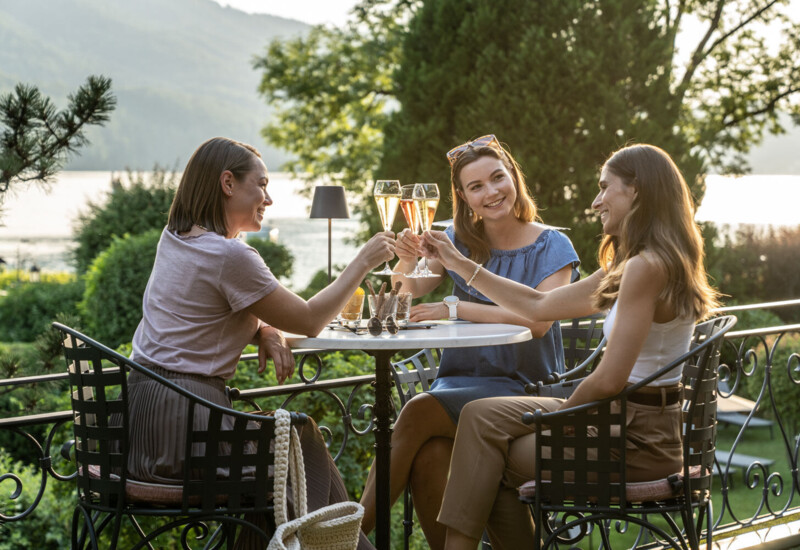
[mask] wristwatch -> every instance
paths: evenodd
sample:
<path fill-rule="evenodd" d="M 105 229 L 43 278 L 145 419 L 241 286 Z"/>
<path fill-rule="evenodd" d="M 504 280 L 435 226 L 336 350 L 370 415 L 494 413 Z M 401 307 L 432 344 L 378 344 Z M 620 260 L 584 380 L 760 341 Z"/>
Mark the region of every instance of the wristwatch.
<path fill-rule="evenodd" d="M 457 307 L 460 299 L 456 296 L 452 295 L 444 298 L 443 301 L 444 305 L 446 305 L 449 311 L 449 315 L 448 320 L 458 320 Z"/>

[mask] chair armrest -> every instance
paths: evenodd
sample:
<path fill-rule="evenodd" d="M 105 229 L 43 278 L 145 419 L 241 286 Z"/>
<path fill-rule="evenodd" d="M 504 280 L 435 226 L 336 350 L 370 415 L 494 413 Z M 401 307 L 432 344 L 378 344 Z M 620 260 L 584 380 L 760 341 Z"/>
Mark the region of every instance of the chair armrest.
<path fill-rule="evenodd" d="M 61 323 L 53 323 L 52 326 L 63 333 L 69 335 L 74 339 L 86 345 L 87 360 L 91 353 L 99 353 L 102 358 L 122 368 L 126 368 L 134 370 L 185 397 L 191 401 L 205 407 L 231 416 L 253 421 L 264 421 L 264 416 L 240 411 L 211 402 L 159 375 L 136 362 L 124 356 L 91 338 Z M 292 423 L 304 424 L 308 418 L 302 413 L 292 413 Z M 71 348 L 75 351 L 79 348 Z"/>

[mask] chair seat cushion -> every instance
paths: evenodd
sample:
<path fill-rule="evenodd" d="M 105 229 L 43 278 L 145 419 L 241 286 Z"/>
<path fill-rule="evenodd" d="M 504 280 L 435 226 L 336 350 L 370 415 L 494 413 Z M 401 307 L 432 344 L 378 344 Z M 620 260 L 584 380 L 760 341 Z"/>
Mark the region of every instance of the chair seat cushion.
<path fill-rule="evenodd" d="M 626 484 L 626 497 L 628 502 L 643 502 L 658 501 L 676 497 L 680 495 L 680 490 L 676 492 L 673 488 L 675 484 L 669 479 L 674 477 L 680 484 L 683 480 L 683 473 L 682 471 L 665 478 L 651 481 L 641 482 L 632 482 Z M 522 485 L 518 488 L 519 496 L 527 499 L 535 497 L 536 491 L 536 482 L 532 480 Z M 701 466 L 692 466 L 690 469 L 690 478 L 696 478 L 700 477 L 701 471 Z"/>
<path fill-rule="evenodd" d="M 146 482 L 128 479 L 125 488 L 126 497 L 128 501 L 159 506 L 168 506 L 181 505 L 183 497 L 183 485 L 178 485 Z M 89 465 L 88 469 L 91 477 L 97 479 L 101 478 L 99 465 Z M 215 504 L 224 505 L 227 501 L 227 495 L 217 495 Z M 189 504 L 194 506 L 200 505 L 201 500 L 199 496 L 191 496 Z M 112 473 L 109 477 L 113 480 L 120 480 L 119 476 Z"/>

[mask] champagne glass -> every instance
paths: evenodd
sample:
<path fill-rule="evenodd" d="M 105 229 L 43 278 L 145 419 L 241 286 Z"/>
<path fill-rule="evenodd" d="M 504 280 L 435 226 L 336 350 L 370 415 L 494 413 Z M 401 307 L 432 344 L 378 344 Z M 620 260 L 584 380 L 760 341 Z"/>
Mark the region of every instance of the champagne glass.
<path fill-rule="evenodd" d="M 373 191 L 373 195 L 377 205 L 384 231 L 391 231 L 400 201 L 401 197 L 401 188 L 399 180 L 377 180 Z M 372 273 L 378 275 L 392 275 L 399 274 L 391 269 L 387 260 L 383 270 Z"/>
<path fill-rule="evenodd" d="M 414 235 L 418 235 L 420 226 L 418 213 L 414 203 L 413 191 L 415 186 L 414 184 L 402 186 L 402 192 L 400 206 L 406 220 L 408 227 Z M 416 261 L 415 263 L 414 270 L 410 273 L 404 275 L 409 278 L 416 278 L 421 276 L 421 272 Z"/>
<path fill-rule="evenodd" d="M 437 183 L 418 183 L 414 185 L 413 196 L 421 231 L 430 231 L 439 202 L 439 192 Z M 438 277 L 439 275 L 434 273 L 429 270 L 427 257 L 425 257 L 423 266 L 420 277 Z"/>

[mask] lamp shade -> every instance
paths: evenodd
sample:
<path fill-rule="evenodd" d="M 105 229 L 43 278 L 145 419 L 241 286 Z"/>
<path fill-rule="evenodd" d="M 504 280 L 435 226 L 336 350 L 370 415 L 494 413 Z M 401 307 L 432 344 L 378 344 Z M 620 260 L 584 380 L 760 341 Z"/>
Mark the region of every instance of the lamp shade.
<path fill-rule="evenodd" d="M 346 219 L 350 218 L 349 210 L 347 204 L 343 186 L 316 186 L 314 192 L 310 214 L 310 218 L 327 218 Z"/>

